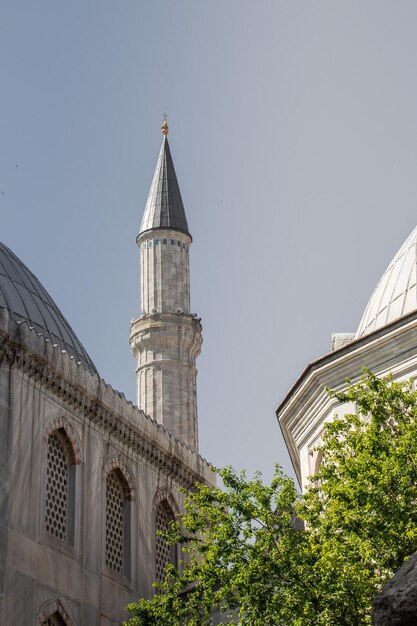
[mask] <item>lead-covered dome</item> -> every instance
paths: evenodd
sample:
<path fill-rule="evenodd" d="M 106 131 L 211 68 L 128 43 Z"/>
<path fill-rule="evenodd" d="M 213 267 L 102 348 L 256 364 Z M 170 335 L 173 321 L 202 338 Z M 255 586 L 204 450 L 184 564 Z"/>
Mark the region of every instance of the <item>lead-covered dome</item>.
<path fill-rule="evenodd" d="M 416 270 L 417 260 L 417 226 L 401 247 L 389 265 L 379 282 L 366 308 L 357 332 L 357 337 L 367 334 L 416 309 L 417 309 L 417 274 Z"/>
<path fill-rule="evenodd" d="M 91 359 L 60 310 L 37 278 L 8 247 L 0 242 L 0 308 L 7 308 L 15 322 L 27 321 L 35 330 L 67 352 L 91 371 L 96 373 L 97 371 Z"/>

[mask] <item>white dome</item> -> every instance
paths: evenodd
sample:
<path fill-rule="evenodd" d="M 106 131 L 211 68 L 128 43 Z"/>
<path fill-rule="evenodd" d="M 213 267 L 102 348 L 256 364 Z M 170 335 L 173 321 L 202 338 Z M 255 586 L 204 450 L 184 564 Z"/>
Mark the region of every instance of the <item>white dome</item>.
<path fill-rule="evenodd" d="M 358 337 L 365 335 L 412 311 L 417 308 L 416 266 L 417 262 L 417 226 L 401 247 L 389 265 L 379 282 L 366 308 L 356 335 Z"/>

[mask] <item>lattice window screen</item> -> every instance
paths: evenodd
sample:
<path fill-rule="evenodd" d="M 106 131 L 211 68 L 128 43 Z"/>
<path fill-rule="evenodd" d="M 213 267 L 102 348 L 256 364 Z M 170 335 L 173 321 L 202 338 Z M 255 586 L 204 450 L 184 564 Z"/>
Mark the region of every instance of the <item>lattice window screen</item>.
<path fill-rule="evenodd" d="M 58 613 L 55 613 L 45 621 L 43 623 L 44 626 L 66 626 L 65 622 L 64 621 Z"/>
<path fill-rule="evenodd" d="M 106 483 L 106 565 L 118 572 L 123 573 L 124 567 L 124 545 L 125 541 L 124 514 L 124 505 L 125 497 L 122 483 L 115 470 L 108 475 Z"/>
<path fill-rule="evenodd" d="M 45 520 L 45 527 L 48 533 L 63 541 L 67 541 L 68 509 L 68 462 L 66 450 L 64 444 L 58 434 L 56 433 L 50 435 L 48 440 L 47 457 L 47 466 Z"/>
<path fill-rule="evenodd" d="M 159 505 L 156 512 L 155 526 L 157 531 L 156 538 L 155 560 L 156 578 L 157 581 L 162 582 L 165 576 L 165 567 L 168 562 L 176 566 L 175 551 L 175 546 L 168 545 L 166 539 L 158 534 L 158 531 L 163 531 L 165 532 L 170 530 L 170 522 L 174 520 L 174 516 L 170 507 L 166 501 L 162 501 Z"/>

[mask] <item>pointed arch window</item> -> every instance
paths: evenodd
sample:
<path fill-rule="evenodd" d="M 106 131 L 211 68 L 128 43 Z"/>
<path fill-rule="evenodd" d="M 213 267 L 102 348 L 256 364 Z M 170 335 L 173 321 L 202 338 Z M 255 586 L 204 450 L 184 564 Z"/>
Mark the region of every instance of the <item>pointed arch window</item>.
<path fill-rule="evenodd" d="M 168 544 L 165 537 L 160 534 L 162 532 L 167 532 L 170 530 L 171 522 L 175 520 L 175 517 L 171 508 L 167 500 L 163 500 L 157 507 L 155 515 L 155 528 L 156 532 L 155 547 L 155 577 L 156 581 L 161 582 L 164 580 L 165 574 L 165 566 L 169 563 L 177 567 L 177 546 Z"/>
<path fill-rule="evenodd" d="M 52 432 L 48 437 L 47 450 L 45 497 L 44 520 L 45 529 L 48 534 L 63 542 L 73 544 L 74 536 L 74 514 L 75 492 L 75 463 L 73 449 L 64 429 L 60 428 Z"/>
<path fill-rule="evenodd" d="M 55 612 L 54 614 L 50 616 L 47 620 L 43 622 L 43 626 L 67 626 L 66 622 L 63 619 L 59 613 L 60 612 Z"/>
<path fill-rule="evenodd" d="M 130 525 L 130 491 L 127 483 L 120 470 L 116 469 L 108 474 L 106 480 L 106 506 L 105 529 L 105 565 L 117 573 L 128 575 L 129 565 L 129 547 Z"/>
<path fill-rule="evenodd" d="M 45 603 L 41 609 L 36 622 L 36 626 L 75 626 L 75 623 L 69 614 L 61 599 L 56 598 Z"/>

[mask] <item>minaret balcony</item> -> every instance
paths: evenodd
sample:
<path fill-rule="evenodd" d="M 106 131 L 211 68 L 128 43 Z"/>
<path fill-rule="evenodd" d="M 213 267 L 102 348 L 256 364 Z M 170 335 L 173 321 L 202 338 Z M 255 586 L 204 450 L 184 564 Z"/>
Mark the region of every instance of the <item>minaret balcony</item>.
<path fill-rule="evenodd" d="M 157 352 L 168 356 L 170 352 L 175 354 L 175 358 L 188 361 L 190 354 L 194 360 L 200 354 L 202 342 L 202 328 L 200 319 L 191 315 L 187 315 L 180 313 L 155 313 L 153 314 L 143 315 L 138 319 L 133 321 L 131 325 L 130 344 L 134 354 L 148 351 Z"/>

